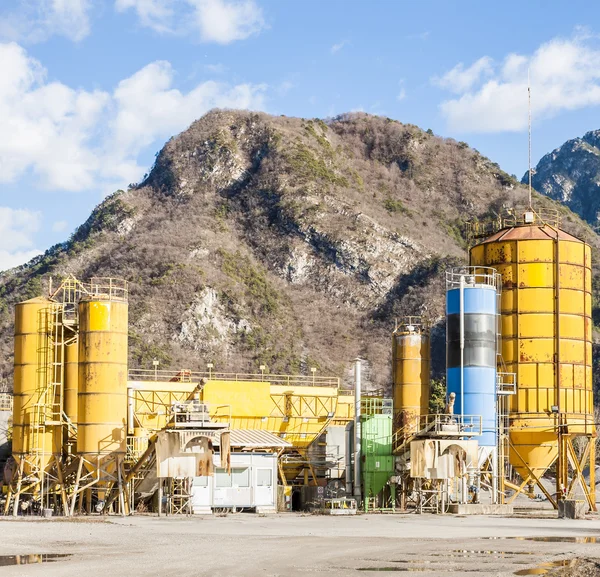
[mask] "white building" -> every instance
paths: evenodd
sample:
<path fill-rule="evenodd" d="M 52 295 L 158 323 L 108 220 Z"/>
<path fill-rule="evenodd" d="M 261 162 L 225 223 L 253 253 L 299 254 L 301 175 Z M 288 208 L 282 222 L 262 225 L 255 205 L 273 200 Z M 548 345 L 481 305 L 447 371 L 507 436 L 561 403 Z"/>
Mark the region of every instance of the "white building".
<path fill-rule="evenodd" d="M 221 467 L 220 454 L 215 454 L 213 459 L 215 470 L 214 476 L 193 477 L 192 486 L 192 506 L 194 514 L 209 514 L 216 509 L 250 509 L 259 512 L 277 512 L 278 456 L 283 449 L 291 447 L 290 443 L 268 432 L 257 430 L 231 430 L 231 475 Z"/>

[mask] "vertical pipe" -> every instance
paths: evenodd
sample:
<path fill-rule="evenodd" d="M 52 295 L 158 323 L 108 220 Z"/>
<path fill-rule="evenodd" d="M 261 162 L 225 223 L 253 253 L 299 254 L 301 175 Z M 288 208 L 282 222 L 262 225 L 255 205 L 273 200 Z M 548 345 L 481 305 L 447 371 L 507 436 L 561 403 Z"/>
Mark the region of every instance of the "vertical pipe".
<path fill-rule="evenodd" d="M 464 275 L 460 275 L 460 287 L 459 291 L 460 297 L 459 307 L 460 331 L 460 378 L 461 400 L 461 424 L 464 424 L 464 348 L 465 344 L 464 325 Z"/>
<path fill-rule="evenodd" d="M 345 428 L 345 464 L 346 494 L 349 496 L 353 494 L 352 473 L 352 442 L 353 430 L 354 422 L 348 422 Z"/>
<path fill-rule="evenodd" d="M 134 433 L 134 392 L 129 386 L 127 389 L 127 400 L 128 404 L 127 419 L 127 435 L 132 436 Z"/>
<path fill-rule="evenodd" d="M 498 470 L 499 464 L 498 453 L 497 448 L 493 451 L 492 456 L 492 504 L 498 504 Z"/>
<path fill-rule="evenodd" d="M 162 517 L 162 510 L 163 490 L 163 479 L 159 477 L 158 496 L 158 517 Z"/>
<path fill-rule="evenodd" d="M 566 472 L 567 466 L 565 455 L 562 445 L 564 441 L 563 437 L 561 407 L 560 375 L 561 367 L 560 357 L 561 353 L 560 348 L 561 337 L 560 326 L 560 244 L 558 229 L 557 228 L 555 240 L 555 284 L 554 289 L 555 295 L 555 332 L 554 336 L 555 348 L 555 403 L 557 407 L 558 425 L 557 434 L 558 452 L 556 482 L 556 496 L 557 502 L 561 500 L 563 488 L 566 486 L 567 476 Z M 584 287 L 584 304 L 585 302 L 585 285 Z M 584 351 L 586 349 L 584 336 Z M 584 270 L 585 268 L 585 255 L 584 257 Z"/>
<path fill-rule="evenodd" d="M 354 494 L 359 500 L 361 497 L 361 426 L 361 361 L 358 357 L 355 361 L 355 408 L 354 431 L 355 444 L 354 445 L 355 454 L 354 463 Z"/>

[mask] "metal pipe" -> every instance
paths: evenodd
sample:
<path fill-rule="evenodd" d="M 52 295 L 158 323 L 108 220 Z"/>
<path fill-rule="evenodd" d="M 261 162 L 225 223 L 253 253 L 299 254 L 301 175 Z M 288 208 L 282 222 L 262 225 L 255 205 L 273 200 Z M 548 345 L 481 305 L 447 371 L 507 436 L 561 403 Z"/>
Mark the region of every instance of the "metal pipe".
<path fill-rule="evenodd" d="M 459 290 L 460 300 L 459 304 L 460 334 L 460 379 L 461 401 L 460 405 L 461 411 L 461 424 L 464 424 L 464 349 L 465 345 L 464 324 L 464 275 L 460 275 L 460 286 Z"/>
<path fill-rule="evenodd" d="M 127 435 L 134 435 L 134 393 L 130 386 L 129 388 L 128 386 L 127 393 L 128 412 L 127 419 Z"/>
<path fill-rule="evenodd" d="M 498 453 L 497 448 L 493 450 L 492 457 L 492 504 L 498 504 Z"/>
<path fill-rule="evenodd" d="M 354 423 L 351 421 L 346 424 L 345 431 L 345 475 L 346 485 L 345 489 L 347 495 L 353 495 L 352 470 L 352 443 Z"/>
<path fill-rule="evenodd" d="M 354 431 L 354 490 L 354 494 L 360 501 L 361 495 L 361 410 L 361 359 L 357 358 L 355 361 L 355 408 Z"/>

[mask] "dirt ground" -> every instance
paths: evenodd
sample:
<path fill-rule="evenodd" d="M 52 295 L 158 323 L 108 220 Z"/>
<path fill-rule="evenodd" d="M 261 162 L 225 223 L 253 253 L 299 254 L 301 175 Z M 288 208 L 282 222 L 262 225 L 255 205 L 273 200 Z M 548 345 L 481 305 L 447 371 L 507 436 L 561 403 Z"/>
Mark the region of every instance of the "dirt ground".
<path fill-rule="evenodd" d="M 600 518 L 579 521 L 532 517 L 511 518 L 416 515 L 361 515 L 354 517 L 338 517 L 292 514 L 261 516 L 249 514 L 232 514 L 223 517 L 165 518 L 138 516 L 125 518 L 60 520 L 0 519 L 0 575 L 63 577 L 88 575 L 185 576 L 302 576 L 312 574 L 325 574 L 333 576 L 368 575 L 377 572 L 418 572 L 425 575 L 456 576 L 468 573 L 475 575 L 562 575 L 570 577 L 600 575 Z M 48 554 L 69 556 L 50 560 Z"/>

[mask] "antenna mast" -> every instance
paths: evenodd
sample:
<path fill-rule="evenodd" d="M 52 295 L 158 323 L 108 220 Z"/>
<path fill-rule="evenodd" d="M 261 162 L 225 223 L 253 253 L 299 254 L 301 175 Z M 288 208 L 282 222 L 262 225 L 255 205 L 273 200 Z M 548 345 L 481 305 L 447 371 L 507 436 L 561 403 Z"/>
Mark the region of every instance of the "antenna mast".
<path fill-rule="evenodd" d="M 531 89 L 529 69 L 528 70 L 528 178 L 528 189 L 528 198 L 529 210 L 532 210 L 532 178 L 531 155 Z"/>

